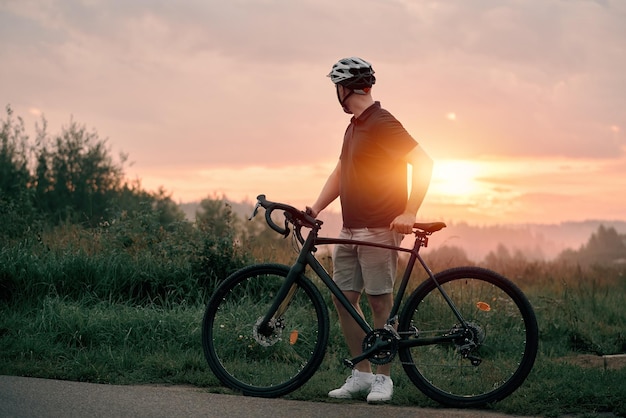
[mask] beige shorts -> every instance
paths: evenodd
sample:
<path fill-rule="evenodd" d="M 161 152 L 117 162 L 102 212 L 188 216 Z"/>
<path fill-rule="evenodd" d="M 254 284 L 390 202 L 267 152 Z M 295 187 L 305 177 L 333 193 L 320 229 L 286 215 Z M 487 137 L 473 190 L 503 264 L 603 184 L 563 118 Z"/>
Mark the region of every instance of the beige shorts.
<path fill-rule="evenodd" d="M 333 251 L 333 279 L 342 291 L 365 292 L 370 295 L 379 295 L 393 293 L 393 289 L 397 268 L 398 252 L 392 250 L 361 245 L 345 244 L 336 244 Z M 386 227 L 380 228 L 342 228 L 339 238 L 373 242 L 390 245 L 399 246 L 403 238 L 402 234 L 390 230 Z"/>

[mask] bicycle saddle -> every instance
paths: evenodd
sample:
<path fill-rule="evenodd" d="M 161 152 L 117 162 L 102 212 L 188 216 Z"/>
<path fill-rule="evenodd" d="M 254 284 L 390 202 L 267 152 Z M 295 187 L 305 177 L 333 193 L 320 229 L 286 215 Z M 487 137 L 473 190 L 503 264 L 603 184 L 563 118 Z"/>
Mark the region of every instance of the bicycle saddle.
<path fill-rule="evenodd" d="M 414 223 L 413 228 L 415 228 L 423 231 L 429 233 L 433 233 L 438 231 L 446 227 L 446 224 L 443 222 L 431 222 L 429 223 Z"/>

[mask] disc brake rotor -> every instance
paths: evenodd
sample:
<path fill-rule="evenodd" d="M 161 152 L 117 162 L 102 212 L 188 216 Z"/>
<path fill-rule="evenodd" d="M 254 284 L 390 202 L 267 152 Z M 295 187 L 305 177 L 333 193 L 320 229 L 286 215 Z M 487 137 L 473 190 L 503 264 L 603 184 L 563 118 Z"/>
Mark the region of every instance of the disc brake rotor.
<path fill-rule="evenodd" d="M 260 316 L 253 327 L 253 339 L 260 345 L 266 347 L 273 345 L 282 340 L 282 333 L 285 327 L 283 319 L 281 318 L 276 319 L 272 318 L 262 330 L 260 326 L 263 321 L 263 317 Z"/>

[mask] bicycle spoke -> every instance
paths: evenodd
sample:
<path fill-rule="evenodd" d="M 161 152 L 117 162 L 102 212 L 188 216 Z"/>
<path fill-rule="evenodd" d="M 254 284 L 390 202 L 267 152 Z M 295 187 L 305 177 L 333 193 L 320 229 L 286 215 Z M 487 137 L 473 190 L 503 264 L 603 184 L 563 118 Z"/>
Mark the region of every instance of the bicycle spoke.
<path fill-rule="evenodd" d="M 485 276 L 484 270 L 470 270 L 470 274 L 465 275 L 458 273 L 449 277 L 442 276 L 441 286 L 463 316 L 468 325 L 467 330 L 461 325 L 440 293 L 434 286 L 425 286 L 417 297 L 411 300 L 401 324 L 402 330 L 411 321 L 419 330 L 419 338 L 438 337 L 449 335 L 464 335 L 449 343 L 420 346 L 400 351 L 403 366 L 416 385 L 441 402 L 462 405 L 473 402 L 482 403 L 498 400 L 512 392 L 524 379 L 532 366 L 536 350 L 536 323 L 528 305 L 517 299 L 519 295 L 511 293 L 511 289 L 489 276 Z"/>
<path fill-rule="evenodd" d="M 225 288 L 216 292 L 220 295 L 209 303 L 203 329 L 203 341 L 207 358 L 214 372 L 226 384 L 245 393 L 258 396 L 279 396 L 295 389 L 310 377 L 323 357 L 328 331 L 323 329 L 327 317 L 326 308 L 321 306 L 309 284 L 303 281 L 295 288 L 290 301 L 282 316 L 274 319 L 264 328 L 262 323 L 286 274 L 285 270 L 267 271 L 262 269 L 248 271 L 225 284 Z"/>

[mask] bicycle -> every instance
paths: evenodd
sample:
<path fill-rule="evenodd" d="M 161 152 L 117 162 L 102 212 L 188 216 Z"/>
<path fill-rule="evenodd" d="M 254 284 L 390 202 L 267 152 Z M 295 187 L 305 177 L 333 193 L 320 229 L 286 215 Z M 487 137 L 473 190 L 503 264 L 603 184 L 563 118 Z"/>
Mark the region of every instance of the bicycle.
<path fill-rule="evenodd" d="M 272 229 L 286 237 L 290 235 L 290 225 L 301 248 L 293 266 L 268 263 L 252 265 L 234 272 L 217 287 L 207 305 L 202 324 L 202 340 L 205 357 L 212 371 L 224 385 L 250 396 L 277 397 L 290 393 L 306 383 L 318 369 L 325 355 L 330 329 L 328 308 L 316 284 L 304 274 L 308 266 L 352 316 L 366 334 L 362 344 L 363 352 L 357 357 L 343 360 L 345 366 L 352 368 L 359 362 L 367 360 L 374 364 L 387 364 L 398 355 L 403 369 L 413 384 L 427 396 L 444 405 L 456 407 L 473 407 L 499 401 L 513 393 L 524 381 L 532 369 L 538 349 L 538 328 L 534 311 L 527 298 L 517 286 L 496 272 L 475 266 L 451 268 L 434 274 L 418 252 L 427 245 L 429 236 L 445 227 L 444 222 L 414 223 L 415 244 L 409 248 L 319 236 L 322 222 L 287 204 L 272 202 L 260 194 L 251 220 L 262 206 L 265 210 L 265 220 Z M 375 330 L 354 309 L 315 255 L 318 246 L 342 243 L 373 246 L 410 254 L 395 296 L 390 316 L 384 328 Z M 417 261 L 429 276 L 403 301 L 412 271 Z M 273 221 L 272 212 L 282 210 L 285 218 L 283 228 Z M 303 226 L 309 231 L 305 238 L 302 234 Z"/>

